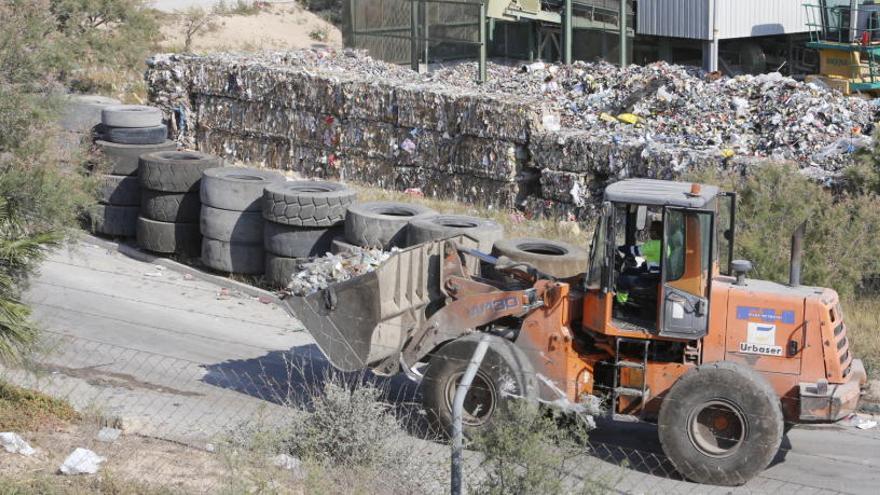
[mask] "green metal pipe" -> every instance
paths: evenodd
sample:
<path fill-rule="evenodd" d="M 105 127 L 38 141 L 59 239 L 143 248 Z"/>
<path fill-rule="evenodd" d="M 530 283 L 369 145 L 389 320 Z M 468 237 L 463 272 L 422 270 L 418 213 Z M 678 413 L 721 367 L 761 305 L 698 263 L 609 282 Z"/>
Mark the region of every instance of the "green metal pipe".
<path fill-rule="evenodd" d="M 565 0 L 564 4 L 563 19 L 563 64 L 572 64 L 572 46 L 573 42 L 572 38 L 573 34 L 572 19 L 573 12 L 572 7 L 572 0 Z"/>

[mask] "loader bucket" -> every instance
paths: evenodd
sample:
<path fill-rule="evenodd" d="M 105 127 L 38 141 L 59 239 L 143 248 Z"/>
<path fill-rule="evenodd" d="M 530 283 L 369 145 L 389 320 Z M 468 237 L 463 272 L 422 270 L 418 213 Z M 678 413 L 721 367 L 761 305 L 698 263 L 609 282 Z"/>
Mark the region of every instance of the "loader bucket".
<path fill-rule="evenodd" d="M 427 317 L 426 310 L 441 305 L 446 296 L 441 290 L 441 273 L 445 242 L 452 242 L 462 247 L 476 249 L 477 243 L 464 235 L 454 238 L 426 243 L 396 252 L 373 272 L 339 283 L 305 297 L 291 297 L 284 300 L 287 310 L 300 320 L 332 365 L 341 371 L 353 371 L 376 367 L 392 358 L 396 359 L 409 336 L 424 323 Z M 475 273 L 476 265 L 468 262 L 469 272 Z"/>

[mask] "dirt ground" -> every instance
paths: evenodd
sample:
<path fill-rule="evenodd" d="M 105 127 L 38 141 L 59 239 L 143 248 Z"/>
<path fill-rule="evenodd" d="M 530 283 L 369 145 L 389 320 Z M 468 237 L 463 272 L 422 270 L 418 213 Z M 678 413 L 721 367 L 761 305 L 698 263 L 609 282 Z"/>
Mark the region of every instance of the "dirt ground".
<path fill-rule="evenodd" d="M 316 15 L 291 2 L 264 7 L 256 14 L 234 15 L 230 14 L 214 15 L 213 22 L 214 27 L 195 36 L 192 45 L 192 52 L 205 53 L 223 51 L 252 51 L 296 49 L 322 47 L 331 47 L 338 48 L 342 46 L 341 32 L 333 25 Z M 163 49 L 170 51 L 181 51 L 185 44 L 185 38 L 182 27 L 185 20 L 184 15 L 178 12 L 167 14 L 162 31 L 165 38 L 161 45 Z"/>

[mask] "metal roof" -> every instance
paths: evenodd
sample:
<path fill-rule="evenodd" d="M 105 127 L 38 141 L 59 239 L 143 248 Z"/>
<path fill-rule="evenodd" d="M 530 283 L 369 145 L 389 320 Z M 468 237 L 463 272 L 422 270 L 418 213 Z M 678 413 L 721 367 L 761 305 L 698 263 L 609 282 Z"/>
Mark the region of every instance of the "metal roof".
<path fill-rule="evenodd" d="M 610 184 L 605 191 L 605 200 L 610 202 L 668 206 L 675 206 L 693 208 L 701 208 L 718 195 L 719 191 L 718 187 L 709 185 L 701 184 L 699 194 L 691 194 L 692 183 L 649 179 L 627 179 Z"/>

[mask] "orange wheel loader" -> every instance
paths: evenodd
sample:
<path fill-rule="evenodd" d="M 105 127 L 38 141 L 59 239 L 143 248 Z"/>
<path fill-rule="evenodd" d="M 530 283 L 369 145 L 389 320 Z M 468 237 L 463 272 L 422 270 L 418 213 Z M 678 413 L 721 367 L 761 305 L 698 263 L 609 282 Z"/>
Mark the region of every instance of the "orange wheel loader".
<path fill-rule="evenodd" d="M 383 376 L 403 372 L 422 383 L 423 405 L 442 429 L 451 430 L 451 406 L 456 387 L 481 337 L 489 333 L 491 345 L 465 400 L 464 425 L 466 436 L 486 428 L 511 400 L 530 400 L 574 410 L 587 399 L 604 397 L 611 415 L 632 415 L 657 424 L 663 451 L 682 475 L 695 482 L 725 485 L 743 484 L 766 468 L 777 452 L 787 423 L 837 421 L 855 410 L 867 375 L 861 363 L 850 352 L 844 316 L 835 290 L 799 285 L 802 228 L 793 236 L 791 279 L 789 285 L 747 278 L 751 263 L 732 259 L 736 214 L 736 195 L 720 191 L 716 186 L 634 178 L 608 185 L 593 237 L 589 264 L 581 275 L 559 280 L 515 259 L 488 256 L 475 250 L 476 242 L 464 236 L 418 245 L 395 253 L 375 271 L 303 297 L 287 298 L 286 305 L 303 323 L 332 365 L 345 372 L 368 368 Z M 651 242 L 655 247 L 653 257 L 639 255 Z"/>

